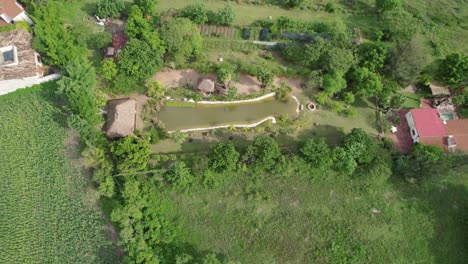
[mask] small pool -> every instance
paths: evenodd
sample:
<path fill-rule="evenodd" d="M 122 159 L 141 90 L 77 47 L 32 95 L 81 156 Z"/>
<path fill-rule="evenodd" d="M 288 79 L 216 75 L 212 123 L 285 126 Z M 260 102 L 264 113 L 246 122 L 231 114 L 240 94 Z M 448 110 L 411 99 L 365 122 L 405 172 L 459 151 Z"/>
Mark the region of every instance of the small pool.
<path fill-rule="evenodd" d="M 286 114 L 290 117 L 296 116 L 296 110 L 297 106 L 295 100 L 289 100 L 287 103 L 278 101 L 273 96 L 260 101 L 245 103 L 221 104 L 198 104 L 194 107 L 167 106 L 161 109 L 156 115 L 165 125 L 169 131 L 205 127 L 210 127 L 222 125 L 239 124 L 251 124 L 259 121 L 269 116 L 277 116 Z"/>
<path fill-rule="evenodd" d="M 440 114 L 440 117 L 443 121 L 452 120 L 454 119 L 454 117 L 452 113 L 448 114 Z"/>

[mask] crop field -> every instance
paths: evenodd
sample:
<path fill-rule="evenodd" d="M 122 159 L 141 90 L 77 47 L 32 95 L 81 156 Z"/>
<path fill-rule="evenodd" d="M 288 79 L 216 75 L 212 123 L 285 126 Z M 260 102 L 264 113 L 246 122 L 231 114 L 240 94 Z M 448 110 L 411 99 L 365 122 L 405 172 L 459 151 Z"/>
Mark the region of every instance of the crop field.
<path fill-rule="evenodd" d="M 78 162 L 79 150 L 76 143 L 70 144 L 69 134 L 65 128 L 65 121 L 61 110 L 55 106 L 53 94 L 55 82 L 30 88 L 0 97 L 0 251 L 0 263 L 116 263 L 113 252 L 114 248 L 105 231 L 104 217 L 95 206 L 95 197 Z"/>
<path fill-rule="evenodd" d="M 230 27 L 226 27 L 210 25 L 200 25 L 199 28 L 202 35 L 209 36 L 222 36 L 226 38 L 233 38 L 235 37 L 238 30 L 236 28 Z"/>

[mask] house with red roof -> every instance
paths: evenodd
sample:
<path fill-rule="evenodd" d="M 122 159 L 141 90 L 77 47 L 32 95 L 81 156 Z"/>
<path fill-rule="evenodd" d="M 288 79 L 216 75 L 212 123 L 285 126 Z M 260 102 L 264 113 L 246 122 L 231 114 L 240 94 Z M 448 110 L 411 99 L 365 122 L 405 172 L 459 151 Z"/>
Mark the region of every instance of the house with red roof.
<path fill-rule="evenodd" d="M 13 0 L 0 0 L 0 27 L 6 26 L 12 24 L 17 21 L 26 21 L 30 24 L 33 24 L 33 22 L 26 14 L 24 9 L 17 1 Z"/>
<path fill-rule="evenodd" d="M 440 116 L 438 109 L 432 108 L 427 108 L 423 109 L 413 109 L 405 115 L 409 128 L 413 143 L 421 143 L 427 145 L 433 145 L 441 147 L 444 151 L 448 151 L 452 152 L 457 151 L 468 151 L 468 119 L 447 120 L 443 121 Z"/>

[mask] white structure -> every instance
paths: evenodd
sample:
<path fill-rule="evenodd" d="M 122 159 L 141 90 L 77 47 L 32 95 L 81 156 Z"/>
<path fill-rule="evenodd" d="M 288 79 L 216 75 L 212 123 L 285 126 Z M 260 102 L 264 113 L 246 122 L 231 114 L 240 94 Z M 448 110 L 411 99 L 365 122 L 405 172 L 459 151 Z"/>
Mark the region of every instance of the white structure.
<path fill-rule="evenodd" d="M 56 79 L 60 77 L 60 75 L 56 74 L 43 77 L 44 73 L 44 68 L 41 62 L 40 55 L 32 49 L 32 35 L 27 31 L 19 29 L 9 31 L 0 33 L 0 95 L 12 92 L 18 89 L 27 87 L 44 82 Z"/>
<path fill-rule="evenodd" d="M 25 12 L 24 8 L 16 1 L 14 0 L 0 0 L 0 27 L 2 27 L 13 23 L 19 21 L 25 21 L 29 23 L 29 24 L 33 24 L 33 21 L 29 18 Z"/>

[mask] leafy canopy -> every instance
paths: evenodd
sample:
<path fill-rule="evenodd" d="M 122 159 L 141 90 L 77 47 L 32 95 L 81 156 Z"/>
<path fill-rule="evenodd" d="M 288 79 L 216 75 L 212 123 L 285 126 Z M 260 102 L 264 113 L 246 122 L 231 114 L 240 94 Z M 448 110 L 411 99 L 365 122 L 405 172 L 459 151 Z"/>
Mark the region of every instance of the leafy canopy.
<path fill-rule="evenodd" d="M 120 173 L 128 173 L 141 171 L 145 169 L 147 165 L 150 155 L 150 146 L 148 141 L 139 138 L 134 136 L 130 136 L 116 141 L 111 144 L 111 152 L 113 155 L 117 168 Z"/>
<path fill-rule="evenodd" d="M 323 169 L 329 168 L 333 163 L 333 159 L 332 152 L 329 146 L 323 138 L 317 138 L 315 139 L 309 139 L 305 141 L 300 149 L 301 155 L 311 164 L 314 169 L 318 168 L 318 169 L 322 168 Z"/>
<path fill-rule="evenodd" d="M 264 135 L 260 135 L 255 137 L 252 144 L 248 146 L 247 150 L 243 157 L 243 161 L 247 163 L 252 165 L 254 169 L 261 170 L 269 170 L 273 169 L 278 159 L 281 155 L 280 149 L 276 141 L 272 138 Z"/>
<path fill-rule="evenodd" d="M 238 153 L 233 144 L 231 142 L 227 143 L 219 143 L 214 146 L 211 152 L 210 157 L 210 168 L 213 170 L 218 172 L 231 171 L 235 169 L 240 156 L 239 151 Z"/>
<path fill-rule="evenodd" d="M 468 87 L 468 55 L 460 53 L 452 53 L 447 56 L 440 64 L 438 71 L 439 78 L 445 83 L 452 86 L 457 87 Z"/>
<path fill-rule="evenodd" d="M 351 79 L 353 82 L 353 88 L 358 95 L 367 96 L 372 96 L 377 94 L 383 89 L 383 85 L 380 76 L 366 68 L 362 67 L 358 67 L 351 72 Z"/>
<path fill-rule="evenodd" d="M 66 100 L 68 104 L 68 107 L 72 113 L 78 116 L 90 124 L 97 124 L 101 119 L 98 113 L 98 102 L 94 92 L 94 88 L 96 84 L 96 75 L 94 67 L 88 62 L 76 60 L 72 60 L 65 68 L 65 74 L 58 82 L 58 91 Z"/>
<path fill-rule="evenodd" d="M 110 17 L 114 17 L 120 14 L 124 8 L 125 7 L 124 2 L 123 0 L 98 0 L 96 13 L 99 17 L 103 18 Z"/>
<path fill-rule="evenodd" d="M 200 53 L 202 46 L 202 38 L 199 29 L 189 19 L 183 18 L 176 18 L 162 26 L 160 36 L 163 41 L 165 45 L 166 53 L 167 58 L 177 63 L 184 63 L 191 57 Z"/>

